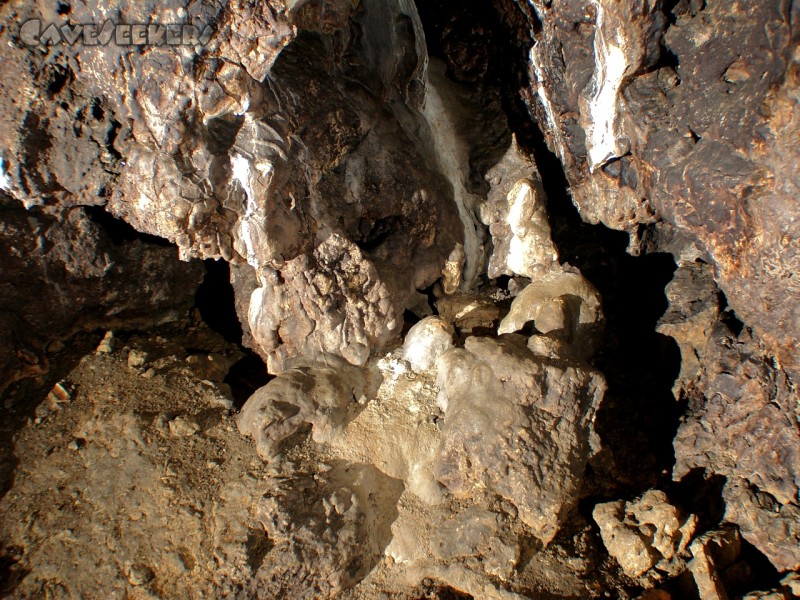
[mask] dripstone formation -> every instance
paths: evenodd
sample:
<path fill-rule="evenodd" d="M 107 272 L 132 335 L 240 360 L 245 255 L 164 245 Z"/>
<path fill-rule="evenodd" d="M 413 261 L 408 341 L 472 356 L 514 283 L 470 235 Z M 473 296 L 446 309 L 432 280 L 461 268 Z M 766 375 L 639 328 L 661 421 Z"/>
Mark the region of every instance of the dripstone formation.
<path fill-rule="evenodd" d="M 115 595 L 154 598 L 199 592 L 229 598 L 800 598 L 800 311 L 800 29 L 797 3 L 702 0 L 496 0 L 455 5 L 439 0 L 302 0 L 99 3 L 11 2 L 0 4 L 0 58 L 0 394 L 6 389 L 10 424 L 0 511 L 2 590 L 19 597 Z M 31 19 L 66 27 L 127 23 L 180 24 L 205 34 L 190 44 L 48 43 L 20 34 Z M 97 509 L 93 527 L 47 533 L 85 498 L 102 507 L 95 485 L 122 486 L 137 475 L 155 483 L 122 499 L 119 514 Z M 76 490 L 37 522 L 30 502 L 49 478 Z M 113 542 L 122 518 L 151 528 L 159 544 Z M 101 536 L 106 549 L 80 553 L 77 566 L 100 565 L 100 581 L 69 573 L 68 544 L 90 549 Z M 667 257 L 666 269 L 622 282 L 633 263 Z M 36 427 L 72 437 L 71 453 L 49 448 Z M 649 340 L 645 360 L 626 363 L 632 340 Z M 220 338 L 206 329 L 207 323 L 239 321 Z M 254 379 L 240 378 L 241 365 L 256 364 Z"/>

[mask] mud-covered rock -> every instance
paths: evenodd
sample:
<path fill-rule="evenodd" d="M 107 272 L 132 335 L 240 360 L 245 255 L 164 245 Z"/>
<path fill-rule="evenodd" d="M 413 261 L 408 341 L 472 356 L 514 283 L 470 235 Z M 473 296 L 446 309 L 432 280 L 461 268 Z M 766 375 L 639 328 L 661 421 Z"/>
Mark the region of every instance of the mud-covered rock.
<path fill-rule="evenodd" d="M 284 441 L 307 427 L 311 426 L 311 434 L 316 442 L 325 442 L 342 429 L 357 411 L 367 391 L 365 377 L 361 370 L 333 355 L 316 359 L 295 359 L 286 370 L 252 395 L 237 416 L 237 425 L 241 433 L 254 439 L 259 455 L 268 460 L 280 453 Z"/>
<path fill-rule="evenodd" d="M 395 505 L 403 486 L 370 465 L 333 464 L 325 473 L 296 473 L 261 500 L 257 509 L 257 517 L 263 526 L 266 543 L 252 580 L 247 587 L 251 598 L 277 598 L 288 594 L 300 598 L 334 598 L 355 584 L 367 574 L 377 562 L 390 537 L 389 527 L 396 515 Z"/>

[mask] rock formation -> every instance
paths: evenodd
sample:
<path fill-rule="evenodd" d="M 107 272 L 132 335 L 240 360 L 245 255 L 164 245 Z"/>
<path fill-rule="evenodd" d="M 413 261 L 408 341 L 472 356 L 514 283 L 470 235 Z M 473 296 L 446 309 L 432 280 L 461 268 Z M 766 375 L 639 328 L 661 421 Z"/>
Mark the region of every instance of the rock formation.
<path fill-rule="evenodd" d="M 25 595 L 167 597 L 196 590 L 227 597 L 578 598 L 791 597 L 800 576 L 800 316 L 798 312 L 800 15 L 797 3 L 705 0 L 497 0 L 454 4 L 438 0 L 286 0 L 171 3 L 23 2 L 0 3 L 3 74 L 0 90 L 0 383 L 9 425 L 2 432 L 0 591 Z M 41 523 L 32 512 L 53 479 L 63 499 L 44 504 Z M 91 564 L 91 546 L 102 583 L 68 573 Z M 221 341 L 200 319 L 232 324 Z M 120 495 L 119 515 L 106 505 Z M 67 529 L 66 517 L 85 520 Z"/>

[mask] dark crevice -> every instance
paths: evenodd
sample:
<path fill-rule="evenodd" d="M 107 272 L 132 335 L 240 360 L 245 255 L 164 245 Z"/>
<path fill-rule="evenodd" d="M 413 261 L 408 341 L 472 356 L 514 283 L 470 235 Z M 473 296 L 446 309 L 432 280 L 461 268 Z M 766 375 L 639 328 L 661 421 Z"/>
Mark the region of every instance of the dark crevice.
<path fill-rule="evenodd" d="M 110 155 L 114 157 L 116 160 L 121 161 L 123 158 L 122 154 L 115 148 L 115 143 L 121 128 L 121 123 L 112 118 L 109 130 L 108 130 L 105 142 L 105 146 Z M 98 114 L 104 114 L 101 107 Z M 95 114 L 93 108 L 93 114 Z"/>
<path fill-rule="evenodd" d="M 403 314 L 403 326 L 400 334 L 403 339 L 410 329 L 417 323 L 421 320 L 421 317 L 410 310 L 406 309 Z"/>
<path fill-rule="evenodd" d="M 24 553 L 24 549 L 17 547 L 7 547 L 0 550 L 0 596 L 5 597 L 10 597 L 18 585 L 29 573 L 31 570 L 20 565 Z"/>
<path fill-rule="evenodd" d="M 741 580 L 728 583 L 729 591 L 733 597 L 740 597 L 751 590 L 766 590 L 780 588 L 779 582 L 782 576 L 764 554 L 743 538 L 741 553 L 739 557 L 739 562 L 747 566 L 747 572 Z M 725 581 L 725 571 L 722 576 Z"/>
<path fill-rule="evenodd" d="M 123 220 L 115 217 L 102 207 L 94 206 L 87 206 L 83 208 L 89 218 L 103 230 L 108 236 L 111 242 L 116 246 L 120 246 L 137 240 L 147 244 L 164 247 L 175 247 L 172 243 L 161 237 L 140 232 Z"/>
<path fill-rule="evenodd" d="M 72 78 L 72 72 L 68 67 L 61 65 L 54 65 L 51 69 L 48 78 L 46 90 L 51 97 L 52 98 L 61 92 Z"/>
<path fill-rule="evenodd" d="M 718 298 L 720 310 L 720 321 L 730 329 L 734 336 L 738 338 L 745 326 L 743 322 L 738 318 L 732 308 L 730 308 L 726 297 L 722 291 L 718 291 Z"/>
<path fill-rule="evenodd" d="M 678 482 L 671 486 L 668 491 L 671 499 L 680 506 L 692 508 L 692 513 L 698 517 L 698 530 L 703 531 L 715 528 L 723 521 L 725 510 L 725 505 L 723 497 L 723 488 L 728 478 L 720 475 L 707 473 L 701 468 L 695 468 L 688 473 Z"/>
<path fill-rule="evenodd" d="M 206 259 L 204 263 L 206 274 L 202 283 L 195 294 L 195 303 L 203 319 L 210 328 L 221 335 L 226 341 L 242 346 L 243 330 L 236 312 L 234 292 L 230 280 L 230 266 L 226 261 L 220 260 Z"/>
<path fill-rule="evenodd" d="M 223 381 L 231 387 L 235 406 L 238 410 L 250 396 L 271 379 L 264 362 L 255 352 L 243 346 L 243 329 L 236 311 L 234 290 L 230 280 L 230 266 L 227 261 L 208 259 L 204 262 L 206 274 L 195 295 L 195 305 L 205 323 L 227 341 L 237 345 L 244 356 L 231 367 Z"/>
<path fill-rule="evenodd" d="M 268 383 L 273 378 L 268 373 L 265 363 L 258 355 L 248 349 L 241 349 L 246 355 L 231 367 L 224 379 L 224 383 L 228 384 L 231 388 L 235 409 L 239 410 L 254 392 Z"/>

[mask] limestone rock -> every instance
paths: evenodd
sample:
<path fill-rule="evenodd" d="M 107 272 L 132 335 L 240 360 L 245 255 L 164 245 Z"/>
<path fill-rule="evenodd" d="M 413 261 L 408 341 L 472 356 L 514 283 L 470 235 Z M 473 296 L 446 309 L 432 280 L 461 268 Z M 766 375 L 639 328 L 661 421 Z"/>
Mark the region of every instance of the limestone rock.
<path fill-rule="evenodd" d="M 720 474 L 748 479 L 760 489 L 776 498 L 782 504 L 793 503 L 797 505 L 800 488 L 800 422 L 794 410 L 798 397 L 785 373 L 774 368 L 757 343 L 744 331 L 737 338 L 722 325 L 716 325 L 704 349 L 704 377 L 698 385 L 703 395 L 691 405 L 685 420 L 681 425 L 674 442 L 677 459 L 674 474 L 677 479 L 697 467 L 708 468 Z"/>
<path fill-rule="evenodd" d="M 798 502 L 800 483 L 797 476 L 800 457 L 800 421 L 796 411 L 797 395 L 793 385 L 784 372 L 776 368 L 761 346 L 745 328 L 737 337 L 723 323 L 717 322 L 707 330 L 707 340 L 701 351 L 702 367 L 700 377 L 691 383 L 689 408 L 674 440 L 676 462 L 673 475 L 677 480 L 698 467 L 728 477 L 725 494 L 728 520 L 739 525 L 743 536 L 769 558 L 781 570 L 797 568 L 800 557 L 797 551 L 800 528 L 800 509 Z"/>
<path fill-rule="evenodd" d="M 532 278 L 542 275 L 558 264 L 558 253 L 552 241 L 544 191 L 535 166 L 521 156 L 515 140 L 502 159 L 486 173 L 486 178 L 492 185 L 485 204 L 481 206 L 482 220 L 489 228 L 493 243 L 493 252 L 488 264 L 487 274 L 491 279 L 504 275 L 517 275 Z"/>
<path fill-rule="evenodd" d="M 436 307 L 440 317 L 454 326 L 457 331 L 465 335 L 475 334 L 479 332 L 495 331 L 501 319 L 503 312 L 502 308 L 493 300 L 482 295 L 474 293 L 461 293 L 441 298 L 436 301 Z"/>
<path fill-rule="evenodd" d="M 433 475 L 434 464 L 441 438 L 440 428 L 436 425 L 441 413 L 436 405 L 437 392 L 432 372 L 415 373 L 401 357 L 403 352 L 397 352 L 399 356 L 389 355 L 378 361 L 370 370 L 370 376 L 379 379 L 377 390 L 369 394 L 369 402 L 347 425 L 342 432 L 329 440 L 328 447 L 339 459 L 357 463 L 372 463 L 384 473 L 403 482 L 408 492 L 427 504 L 438 505 L 442 499 L 442 490 Z"/>
<path fill-rule="evenodd" d="M 605 390 L 605 382 L 601 375 L 586 366 L 565 364 L 535 357 L 526 347 L 523 339 L 468 338 L 464 349 L 455 349 L 443 355 L 437 365 L 441 402 L 445 410 L 441 449 L 437 467 L 437 478 L 457 497 L 472 497 L 489 492 L 505 498 L 516 506 L 520 518 L 544 544 L 551 541 L 567 513 L 574 507 L 586 463 L 598 447 L 593 428 L 594 417 Z"/>
<path fill-rule="evenodd" d="M 538 332 L 560 338 L 577 348 L 579 355 L 588 358 L 592 354 L 597 341 L 596 337 L 601 330 L 602 310 L 600 296 L 594 288 L 580 273 L 556 270 L 528 285 L 513 301 L 510 310 L 498 327 L 498 334 L 512 333 L 522 330 L 528 322 L 532 321 Z"/>
<path fill-rule="evenodd" d="M 665 493 L 658 490 L 649 490 L 641 497 L 631 502 L 621 500 L 597 505 L 593 512 L 593 518 L 600 528 L 601 536 L 606 549 L 617 561 L 629 577 L 638 578 L 657 565 L 665 566 L 686 549 L 696 528 L 697 518 L 693 515 L 683 516 L 677 508 L 670 503 Z"/>
<path fill-rule="evenodd" d="M 781 503 L 772 496 L 756 487 L 743 478 L 730 478 L 724 489 L 724 497 L 726 504 L 726 519 L 739 525 L 743 537 L 757 548 L 781 571 L 800 569 L 800 510 L 796 503 Z"/>
<path fill-rule="evenodd" d="M 308 255 L 303 255 L 287 263 L 279 273 L 274 273 L 250 293 L 245 317 L 246 329 L 250 338 L 265 357 L 269 371 L 279 374 L 284 368 L 289 357 L 322 353 L 340 355 L 352 364 L 361 366 L 365 364 L 373 347 L 381 347 L 398 334 L 402 324 L 402 303 L 397 303 L 398 291 L 389 286 L 381 277 L 373 262 L 353 243 L 338 235 L 333 235 Z M 246 288 L 234 285 L 241 295 Z"/>
<path fill-rule="evenodd" d="M 657 331 L 676 340 L 681 350 L 681 371 L 673 388 L 676 398 L 680 398 L 701 374 L 703 354 L 711 328 L 720 316 L 719 291 L 713 280 L 713 274 L 707 264 L 698 262 L 680 267 L 676 272 L 672 280 L 665 290 L 669 304 L 667 311 L 659 320 Z"/>
<path fill-rule="evenodd" d="M 795 598 L 800 597 L 800 573 L 796 572 L 787 574 L 781 581 L 781 584 L 788 593 Z"/>
<path fill-rule="evenodd" d="M 741 550 L 741 540 L 737 529 L 731 527 L 704 534 L 693 540 L 689 548 L 694 558 L 688 563 L 688 569 L 691 573 L 698 591 L 701 600 L 728 600 L 728 595 L 720 577 L 720 571 L 733 564 L 738 557 Z"/>
<path fill-rule="evenodd" d="M 506 16 L 506 24 L 519 35 L 528 34 L 528 43 L 518 43 L 527 54 L 530 87 L 522 93 L 528 112 L 543 128 L 550 148 L 561 159 L 574 201 L 585 220 L 628 231 L 636 238 L 638 226 L 662 220 L 696 240 L 715 269 L 715 277 L 737 314 L 762 337 L 790 373 L 798 374 L 800 319 L 796 310 L 799 289 L 788 274 L 797 270 L 799 229 L 797 195 L 790 191 L 797 187 L 798 138 L 800 110 L 795 98 L 799 77 L 794 6 L 780 4 L 697 2 L 658 3 L 644 0 L 555 2 L 515 0 L 514 8 L 525 16 L 527 30 Z"/>
<path fill-rule="evenodd" d="M 390 537 L 389 527 L 396 513 L 393 509 L 402 490 L 402 485 L 367 465 L 338 464 L 325 474 L 296 473 L 260 502 L 257 517 L 263 526 L 270 546 L 248 585 L 249 597 L 274 598 L 290 594 L 294 597 L 307 599 L 336 597 L 362 579 L 376 563 Z"/>
<path fill-rule="evenodd" d="M 253 437 L 258 453 L 267 460 L 280 453 L 282 442 L 307 426 L 311 425 L 311 435 L 317 443 L 326 441 L 343 428 L 355 412 L 366 391 L 366 382 L 361 370 L 336 357 L 324 357 L 317 360 L 295 359 L 289 368 L 252 395 L 237 416 L 236 422 L 241 433 Z"/>
<path fill-rule="evenodd" d="M 175 242 L 182 258 L 222 258 L 243 271 L 234 281 L 247 343 L 263 355 L 274 374 L 283 369 L 286 358 L 310 351 L 340 354 L 359 366 L 394 339 L 402 324 L 399 316 L 416 300 L 415 290 L 429 287 L 441 277 L 448 261 L 468 272 L 471 283 L 483 268 L 480 233 L 464 183 L 471 177 L 468 156 L 451 156 L 442 151 L 460 144 L 451 122 L 440 115 L 446 93 L 433 90 L 421 25 L 412 1 L 367 1 L 357 7 L 348 1 L 255 3 L 233 0 L 221 4 L 195 3 L 188 9 L 169 5 L 127 7 L 120 16 L 111 7 L 72 7 L 62 16 L 40 1 L 16 11 L 5 4 L 1 11 L 12 24 L 50 13 L 58 24 L 115 21 L 210 26 L 199 44 L 142 46 L 59 44 L 53 61 L 12 38 L 20 33 L 16 26 L 3 29 L 5 73 L 15 84 L 0 86 L 0 108 L 6 117 L 0 130 L 0 178 L 4 192 L 27 207 L 39 206 L 48 214 L 83 205 L 100 207 L 142 231 Z M 449 277 L 460 286 L 461 275 Z"/>
<path fill-rule="evenodd" d="M 428 317 L 413 326 L 406 335 L 403 346 L 403 355 L 410 363 L 412 370 L 418 373 L 432 368 L 440 356 L 453 347 L 453 331 L 452 326 L 440 317 Z"/>

